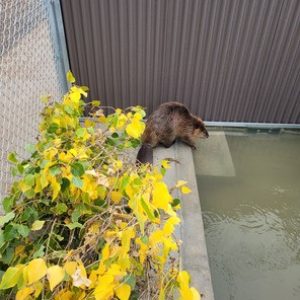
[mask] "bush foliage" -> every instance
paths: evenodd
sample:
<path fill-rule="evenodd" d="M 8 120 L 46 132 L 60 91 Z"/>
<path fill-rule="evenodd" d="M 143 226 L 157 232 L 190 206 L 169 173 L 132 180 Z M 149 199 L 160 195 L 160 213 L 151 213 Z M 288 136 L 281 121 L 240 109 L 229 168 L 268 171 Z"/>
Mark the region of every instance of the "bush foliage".
<path fill-rule="evenodd" d="M 126 150 L 138 146 L 145 126 L 143 119 L 145 113 L 141 107 L 133 107 L 127 110 L 116 109 L 112 114 L 105 116 L 99 107 L 100 102 L 96 101 L 86 104 L 83 100 L 87 95 L 88 88 L 81 86 L 77 86 L 72 73 L 68 72 L 67 77 L 71 85 L 70 89 L 60 102 L 52 102 L 50 97 L 44 97 L 45 107 L 43 111 L 36 145 L 27 146 L 30 158 L 20 161 L 15 153 L 11 153 L 8 158 L 12 165 L 12 171 L 16 178 L 10 193 L 2 202 L 6 214 L 0 217 L 0 260 L 1 272 L 0 295 L 1 299 L 79 299 L 121 299 L 172 299 L 176 297 L 183 299 L 200 299 L 198 292 L 189 286 L 189 274 L 179 269 L 178 261 L 172 254 L 178 252 L 178 243 L 173 236 L 175 225 L 181 222 L 176 212 L 180 207 L 179 200 L 172 197 L 171 192 L 175 187 L 186 193 L 190 192 L 185 182 L 179 181 L 177 186 L 169 189 L 162 179 L 169 165 L 167 161 L 163 161 L 160 168 L 147 165 L 135 166 L 127 157 Z M 85 105 L 94 107 L 93 117 L 85 120 L 84 125 L 80 121 Z"/>

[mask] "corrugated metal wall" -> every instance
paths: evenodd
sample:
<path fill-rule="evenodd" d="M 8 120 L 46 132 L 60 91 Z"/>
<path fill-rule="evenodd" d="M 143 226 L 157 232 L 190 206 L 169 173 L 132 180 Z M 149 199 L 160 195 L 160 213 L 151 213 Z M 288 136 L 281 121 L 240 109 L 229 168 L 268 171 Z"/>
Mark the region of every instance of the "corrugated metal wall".
<path fill-rule="evenodd" d="M 139 103 L 152 111 L 159 103 L 170 100 L 182 101 L 195 113 L 210 121 L 262 122 L 285 123 L 300 123 L 300 0 L 99 0 L 61 0 L 62 3 L 71 67 L 80 82 L 91 86 L 91 98 L 103 100 L 105 104 L 122 107 Z"/>

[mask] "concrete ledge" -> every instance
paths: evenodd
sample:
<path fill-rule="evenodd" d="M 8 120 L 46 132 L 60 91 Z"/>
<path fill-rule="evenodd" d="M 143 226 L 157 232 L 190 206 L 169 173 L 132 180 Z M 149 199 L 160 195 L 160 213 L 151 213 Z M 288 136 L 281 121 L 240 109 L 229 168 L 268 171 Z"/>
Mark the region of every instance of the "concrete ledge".
<path fill-rule="evenodd" d="M 183 221 L 179 230 L 175 233 L 177 237 L 183 241 L 183 242 L 180 252 L 182 268 L 190 272 L 192 279 L 192 285 L 198 289 L 203 294 L 202 299 L 207 300 L 214 300 L 213 290 L 207 252 L 204 230 L 200 203 L 193 158 L 191 149 L 187 146 L 176 142 L 172 147 L 168 149 L 160 147 L 155 149 L 154 154 L 154 164 L 165 158 L 172 158 L 178 160 L 180 164 L 176 163 L 172 164 L 172 168 L 169 169 L 165 177 L 165 182 L 170 186 L 174 186 L 177 180 L 186 180 L 189 186 L 192 190 L 192 193 L 185 195 L 178 195 L 180 199 L 182 199 L 180 215 Z"/>

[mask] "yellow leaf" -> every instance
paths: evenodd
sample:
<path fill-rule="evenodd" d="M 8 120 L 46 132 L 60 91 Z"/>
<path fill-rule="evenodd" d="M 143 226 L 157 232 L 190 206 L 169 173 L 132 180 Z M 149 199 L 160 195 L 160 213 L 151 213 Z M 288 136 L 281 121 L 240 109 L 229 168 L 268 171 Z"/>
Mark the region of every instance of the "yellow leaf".
<path fill-rule="evenodd" d="M 116 160 L 113 164 L 114 169 L 116 170 L 120 170 L 122 168 L 123 164 L 124 163 L 120 160 Z"/>
<path fill-rule="evenodd" d="M 136 119 L 133 119 L 131 123 L 127 125 L 126 129 L 126 133 L 130 136 L 137 139 L 141 136 L 144 131 L 145 127 L 145 123 L 142 122 Z"/>
<path fill-rule="evenodd" d="M 162 160 L 161 163 L 162 167 L 166 169 L 169 169 L 170 167 L 170 162 L 167 160 Z"/>
<path fill-rule="evenodd" d="M 36 220 L 32 225 L 31 230 L 34 231 L 42 229 L 43 225 L 44 225 L 45 221 Z"/>
<path fill-rule="evenodd" d="M 121 300 L 128 300 L 131 293 L 131 287 L 127 284 L 124 283 L 124 284 L 119 285 L 115 290 L 116 296 Z"/>
<path fill-rule="evenodd" d="M 158 245 L 156 244 L 161 243 L 163 242 L 165 237 L 164 236 L 162 230 L 158 230 L 160 229 L 157 230 L 152 232 L 149 238 L 151 244 L 154 245 Z"/>
<path fill-rule="evenodd" d="M 189 283 L 190 278 L 189 274 L 185 271 L 180 271 L 177 277 L 177 282 L 181 285 L 188 285 Z"/>
<path fill-rule="evenodd" d="M 169 218 L 166 222 L 163 229 L 164 234 L 169 235 L 171 235 L 174 231 L 174 226 L 179 223 L 180 223 L 180 218 L 177 217 L 177 216 L 173 216 Z"/>
<path fill-rule="evenodd" d="M 59 151 L 55 148 L 51 148 L 47 149 L 43 152 L 45 159 L 51 161 L 58 152 Z"/>
<path fill-rule="evenodd" d="M 47 271 L 47 276 L 49 283 L 51 292 L 64 278 L 65 274 L 65 273 L 64 269 L 62 267 L 55 265 L 57 266 L 51 266 Z"/>
<path fill-rule="evenodd" d="M 61 187 L 57 180 L 56 179 L 56 178 L 51 176 L 50 178 L 49 176 L 49 180 L 53 191 L 52 198 L 52 200 L 55 200 L 57 197 L 60 191 Z"/>
<path fill-rule="evenodd" d="M 67 76 L 67 81 L 71 83 L 74 83 L 75 82 L 75 78 L 71 71 L 69 70 L 67 73 L 66 78 Z"/>
<path fill-rule="evenodd" d="M 69 261 L 65 263 L 64 268 L 64 269 L 68 275 L 72 276 L 75 272 L 77 267 L 77 263 L 74 261 Z"/>
<path fill-rule="evenodd" d="M 19 180 L 18 186 L 20 190 L 24 193 L 32 188 L 31 187 L 31 186 L 27 184 L 22 180 L 20 182 Z"/>
<path fill-rule="evenodd" d="M 194 287 L 190 288 L 189 285 L 190 276 L 189 275 L 186 271 L 180 271 L 177 277 L 177 281 L 179 284 L 179 290 L 181 298 L 179 299 L 184 300 L 201 300 L 201 298 L 198 292 Z"/>
<path fill-rule="evenodd" d="M 43 283 L 39 281 L 35 283 L 34 283 L 32 287 L 35 289 L 34 296 L 36 298 L 38 298 L 44 287 Z"/>
<path fill-rule="evenodd" d="M 31 284 L 39 280 L 45 276 L 47 271 L 47 267 L 45 261 L 41 258 L 37 258 L 39 259 L 35 259 L 29 262 L 27 269 L 28 280 L 28 284 Z"/>
<path fill-rule="evenodd" d="M 193 297 L 193 300 L 201 300 L 201 296 L 197 290 L 193 287 L 190 288 L 190 289 L 192 293 Z"/>
<path fill-rule="evenodd" d="M 182 186 L 181 189 L 181 191 L 183 194 L 187 194 L 191 193 L 191 189 L 190 188 L 186 186 Z"/>
<path fill-rule="evenodd" d="M 69 96 L 71 100 L 74 104 L 78 104 L 81 97 L 81 96 L 80 92 L 73 92 L 69 94 Z"/>
<path fill-rule="evenodd" d="M 23 256 L 21 255 L 25 253 L 24 252 L 25 246 L 23 245 L 18 245 L 15 249 L 15 256 Z"/>
<path fill-rule="evenodd" d="M 15 286 L 19 280 L 22 275 L 22 271 L 24 267 L 24 265 L 16 265 L 18 266 L 10 267 L 9 267 L 3 275 L 1 280 L 0 287 L 1 290 L 6 289 L 8 289 Z"/>
<path fill-rule="evenodd" d="M 42 95 L 40 98 L 41 101 L 45 104 L 46 104 L 50 101 L 51 97 L 51 95 Z"/>
<path fill-rule="evenodd" d="M 98 121 L 101 123 L 106 123 L 107 120 L 105 116 L 103 115 L 101 115 L 98 117 Z"/>
<path fill-rule="evenodd" d="M 61 152 L 63 153 L 58 154 L 60 155 L 58 156 L 60 161 L 68 163 L 73 159 L 73 157 L 72 153 L 68 152 L 68 153 Z"/>
<path fill-rule="evenodd" d="M 153 199 L 152 203 L 156 208 L 167 209 L 168 207 L 168 205 L 172 198 L 165 183 L 161 182 L 155 182 L 153 186 Z"/>
<path fill-rule="evenodd" d="M 32 294 L 34 292 L 34 288 L 30 287 L 26 287 L 22 289 L 17 292 L 16 296 L 16 300 L 24 300 L 28 299 L 28 296 Z"/>
<path fill-rule="evenodd" d="M 93 234 L 98 234 L 100 230 L 101 224 L 100 222 L 96 222 L 92 223 L 90 227 L 88 229 L 88 233 Z"/>
<path fill-rule="evenodd" d="M 78 92 L 86 97 L 87 97 L 87 91 L 89 90 L 88 87 L 80 86 L 82 87 L 76 86 L 72 86 L 71 89 L 72 92 Z"/>
<path fill-rule="evenodd" d="M 178 180 L 176 184 L 176 188 L 178 188 L 182 186 L 187 184 L 187 181 L 179 180 Z"/>
<path fill-rule="evenodd" d="M 87 119 L 84 121 L 84 125 L 87 129 L 89 127 L 94 127 L 95 125 L 95 123 L 89 119 Z"/>
<path fill-rule="evenodd" d="M 73 286 L 83 288 L 86 287 L 84 286 L 88 287 L 91 285 L 91 281 L 87 278 L 87 274 L 84 266 L 81 260 L 78 260 L 77 262 L 78 266 L 74 274 L 71 276 L 73 280 Z"/>
<path fill-rule="evenodd" d="M 120 203 L 120 202 L 122 198 L 122 194 L 118 191 L 112 191 L 111 194 L 111 200 L 114 201 L 112 202 L 116 204 Z"/>
<path fill-rule="evenodd" d="M 61 291 L 55 295 L 54 300 L 72 300 L 73 294 L 71 291 L 65 290 L 63 290 Z"/>

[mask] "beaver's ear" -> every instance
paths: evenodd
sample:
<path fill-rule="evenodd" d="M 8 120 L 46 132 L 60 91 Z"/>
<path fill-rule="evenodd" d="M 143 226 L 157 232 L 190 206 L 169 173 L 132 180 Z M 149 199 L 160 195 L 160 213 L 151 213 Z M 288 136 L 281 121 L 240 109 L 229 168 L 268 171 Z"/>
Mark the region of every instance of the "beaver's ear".
<path fill-rule="evenodd" d="M 202 120 L 202 119 L 197 117 L 197 118 L 194 119 L 193 125 L 195 129 L 199 128 L 201 129 L 204 125 L 203 121 Z"/>
<path fill-rule="evenodd" d="M 209 135 L 204 123 L 201 118 L 197 118 L 194 123 L 194 127 L 195 129 L 199 129 L 200 131 L 203 135 L 203 136 L 208 137 L 209 137 Z"/>

